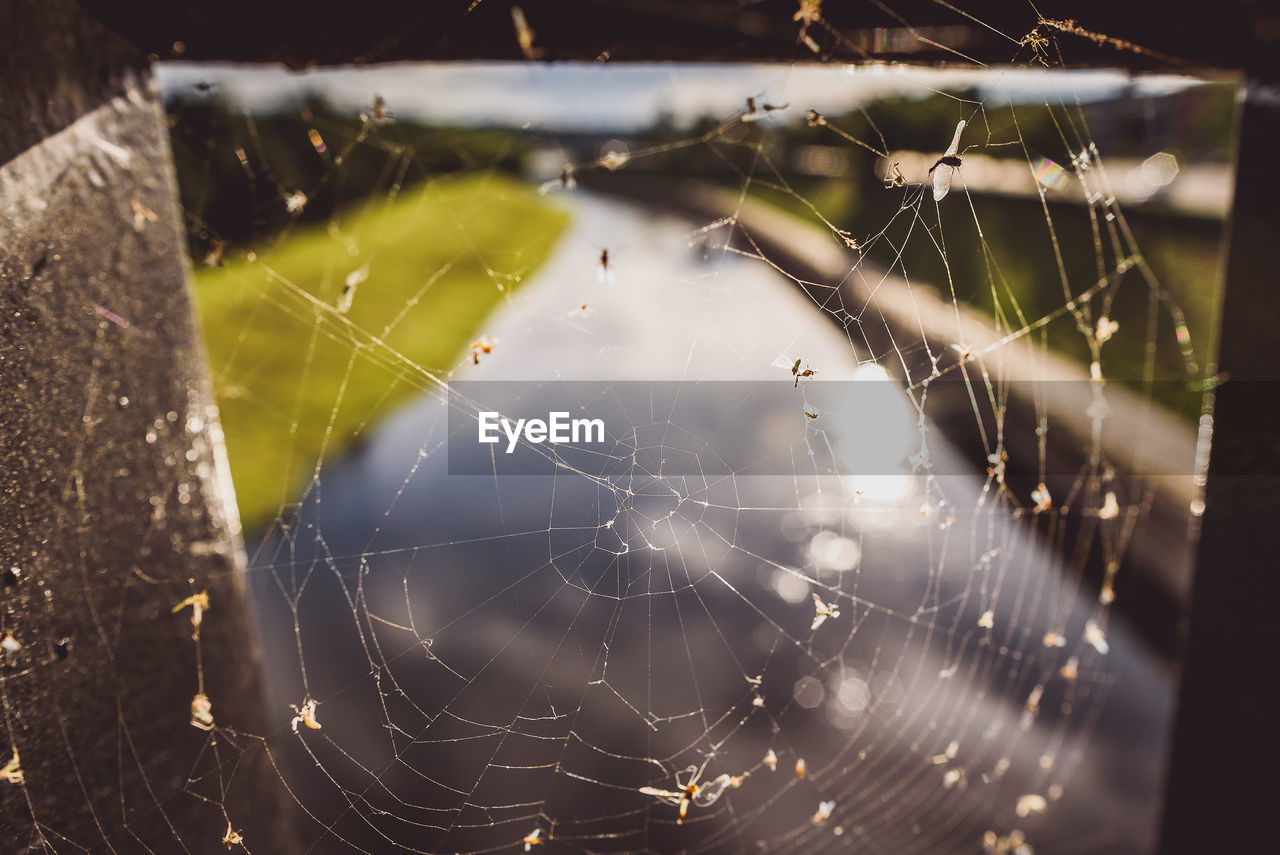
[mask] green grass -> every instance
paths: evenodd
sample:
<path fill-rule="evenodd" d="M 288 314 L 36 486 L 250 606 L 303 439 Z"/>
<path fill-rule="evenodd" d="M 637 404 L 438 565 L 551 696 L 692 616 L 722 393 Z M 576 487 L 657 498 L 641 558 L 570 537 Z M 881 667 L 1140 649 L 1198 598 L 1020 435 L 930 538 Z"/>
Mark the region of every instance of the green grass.
<path fill-rule="evenodd" d="M 544 261 L 569 221 L 567 214 L 550 206 L 528 187 L 498 174 L 438 179 L 408 191 L 392 203 L 378 198 L 325 224 L 298 227 L 273 246 L 257 250 L 254 261 L 228 250 L 225 267 L 197 269 L 196 295 L 243 524 L 250 530 L 262 527 L 296 499 L 321 457 L 332 459 L 394 407 L 433 385 L 422 369 L 443 378 L 464 360 L 487 315 Z M 368 272 L 345 318 L 334 311 L 348 274 L 368 263 Z"/>

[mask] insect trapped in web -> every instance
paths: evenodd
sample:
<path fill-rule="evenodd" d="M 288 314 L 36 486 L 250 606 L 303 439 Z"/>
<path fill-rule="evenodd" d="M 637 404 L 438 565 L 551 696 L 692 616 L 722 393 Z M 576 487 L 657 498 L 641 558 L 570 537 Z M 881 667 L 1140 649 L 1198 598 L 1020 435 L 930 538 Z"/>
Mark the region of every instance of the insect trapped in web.
<path fill-rule="evenodd" d="M 677 824 L 683 824 L 691 803 L 700 807 L 708 807 L 716 802 L 731 782 L 731 776 L 725 773 L 704 784 L 699 783 L 702 775 L 711 758 L 709 755 L 700 767 L 691 765 L 684 770 L 684 774 L 689 776 L 687 782 L 681 783 L 681 773 L 676 773 L 675 782 L 678 790 L 672 791 L 649 787 L 642 787 L 639 791 L 643 794 L 652 796 L 667 804 L 679 807 Z"/>
<path fill-rule="evenodd" d="M 955 171 L 961 164 L 961 159 L 958 155 L 959 141 L 966 124 L 965 120 L 960 120 L 957 125 L 951 142 L 943 156 L 930 168 L 929 172 L 933 180 L 933 196 L 936 201 L 941 201 L 949 192 Z"/>

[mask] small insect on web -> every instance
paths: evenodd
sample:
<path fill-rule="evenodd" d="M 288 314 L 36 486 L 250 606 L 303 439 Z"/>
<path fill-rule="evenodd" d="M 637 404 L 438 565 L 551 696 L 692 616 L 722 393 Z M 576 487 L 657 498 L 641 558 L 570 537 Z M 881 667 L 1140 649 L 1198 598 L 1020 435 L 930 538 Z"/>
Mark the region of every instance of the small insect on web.
<path fill-rule="evenodd" d="M 815 614 L 811 626 L 811 630 L 817 630 L 828 618 L 835 619 L 839 617 L 840 613 L 837 602 L 828 603 L 824 602 L 818 594 L 814 593 L 812 596 L 815 608 Z"/>
<path fill-rule="evenodd" d="M 802 358 L 795 358 L 794 360 L 788 355 L 782 354 L 773 361 L 772 366 L 780 368 L 789 368 L 790 372 L 795 379 L 793 387 L 798 388 L 799 380 L 809 378 L 813 376 L 817 373 L 815 370 L 808 368 L 801 370 Z"/>
<path fill-rule="evenodd" d="M 226 246 L 226 242 L 219 240 L 210 240 L 209 248 L 204 258 L 204 264 L 208 267 L 222 267 L 224 262 L 224 254 Z"/>
<path fill-rule="evenodd" d="M 569 191 L 577 188 L 577 182 L 574 176 L 572 167 L 565 166 L 558 177 L 544 182 L 539 186 L 538 190 L 539 194 L 545 194 L 559 190 Z"/>
<path fill-rule="evenodd" d="M 801 359 L 797 359 L 792 367 L 792 373 L 795 378 L 793 388 L 798 388 L 798 384 L 799 380 L 811 377 L 817 373 L 815 370 L 807 368 L 802 371 L 800 368 Z"/>
<path fill-rule="evenodd" d="M 370 112 L 367 114 L 361 113 L 362 120 L 378 123 L 384 122 L 392 120 L 394 116 L 388 108 L 387 102 L 381 95 L 377 95 L 374 99 Z"/>
<path fill-rule="evenodd" d="M 639 792 L 657 798 L 662 802 L 680 808 L 676 824 L 683 824 L 691 803 L 699 807 L 709 807 L 717 801 L 731 782 L 732 778 L 729 774 L 725 773 L 705 784 L 698 783 L 711 757 L 709 756 L 700 767 L 691 765 L 684 770 L 684 774 L 691 775 L 687 783 L 681 783 L 681 773 L 676 773 L 675 782 L 679 790 L 675 791 L 664 790 L 647 786 L 640 788 Z"/>
<path fill-rule="evenodd" d="M 610 261 L 609 252 L 606 247 L 601 253 L 597 270 L 597 280 L 599 284 L 613 286 L 616 282 L 615 269 L 610 266 Z"/>
<path fill-rule="evenodd" d="M 482 354 L 487 355 L 492 353 L 494 348 L 499 342 L 495 339 L 491 340 L 488 336 L 482 336 L 470 345 L 471 356 L 473 364 L 478 365 Z"/>
<path fill-rule="evenodd" d="M 957 153 L 959 149 L 959 141 L 966 124 L 965 120 L 960 120 L 956 127 L 953 138 L 945 153 L 934 165 L 929 171 L 933 178 L 933 196 L 935 201 L 940 201 L 947 195 L 950 190 L 955 170 L 961 165 L 961 160 Z"/>
<path fill-rule="evenodd" d="M 794 13 L 792 20 L 800 23 L 800 28 L 798 36 L 799 41 L 816 54 L 821 54 L 821 48 L 808 31 L 813 24 L 821 20 L 821 0 L 800 0 L 798 11 Z"/>
<path fill-rule="evenodd" d="M 346 277 L 343 288 L 336 307 L 338 312 L 345 315 L 350 309 L 354 301 L 356 290 L 360 284 L 367 280 L 369 273 L 369 266 L 366 264 L 353 271 Z"/>
<path fill-rule="evenodd" d="M 511 16 L 517 39 L 518 44 L 522 53 L 527 60 L 534 61 L 542 57 L 542 50 L 535 45 L 536 34 L 528 22 L 523 10 L 516 6 L 511 8 Z"/>
<path fill-rule="evenodd" d="M 770 112 L 784 110 L 789 107 L 789 103 L 786 104 L 776 105 L 765 103 L 757 103 L 755 97 L 748 97 L 746 103 L 746 111 L 741 117 L 741 122 L 755 122 L 762 118 Z"/>
<path fill-rule="evenodd" d="M 887 189 L 899 188 L 905 186 L 906 180 L 901 170 L 899 162 L 894 162 L 890 166 L 883 179 L 883 186 Z"/>
<path fill-rule="evenodd" d="M 316 712 L 317 702 L 313 699 L 307 698 L 301 707 L 290 705 L 295 714 L 291 721 L 291 728 L 296 734 L 299 724 L 303 724 L 309 729 L 321 729 L 321 725 L 316 718 Z"/>

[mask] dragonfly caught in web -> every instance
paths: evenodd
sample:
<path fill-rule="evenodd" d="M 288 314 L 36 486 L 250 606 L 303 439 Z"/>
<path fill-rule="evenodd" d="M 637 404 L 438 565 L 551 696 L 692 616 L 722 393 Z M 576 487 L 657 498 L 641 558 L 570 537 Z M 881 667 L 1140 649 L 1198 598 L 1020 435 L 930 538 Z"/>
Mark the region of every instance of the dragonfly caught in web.
<path fill-rule="evenodd" d="M 699 807 L 709 807 L 717 801 L 732 781 L 732 777 L 726 772 L 704 784 L 699 782 L 702 774 L 711 758 L 709 756 L 701 767 L 690 765 L 682 773 L 689 776 L 687 783 L 681 783 L 681 773 L 675 774 L 676 791 L 664 790 L 652 787 L 641 787 L 639 792 L 656 798 L 662 802 L 679 808 L 677 824 L 683 824 L 691 803 Z"/>
<path fill-rule="evenodd" d="M 940 201 L 949 193 L 956 168 L 961 166 L 962 161 L 958 154 L 960 139 L 966 124 L 965 120 L 960 120 L 956 127 L 952 141 L 944 154 L 929 171 L 933 181 L 933 196 L 936 201 Z"/>

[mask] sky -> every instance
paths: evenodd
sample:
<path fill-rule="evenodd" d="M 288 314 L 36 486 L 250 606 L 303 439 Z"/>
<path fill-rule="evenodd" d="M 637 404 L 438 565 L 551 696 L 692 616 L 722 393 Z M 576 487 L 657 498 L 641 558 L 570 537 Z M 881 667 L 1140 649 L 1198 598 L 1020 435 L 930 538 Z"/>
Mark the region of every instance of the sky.
<path fill-rule="evenodd" d="M 975 86 L 988 104 L 1094 101 L 1116 97 L 1127 85 L 1148 97 L 1169 94 L 1199 84 L 1196 79 L 1172 75 L 1131 76 L 1116 70 L 976 69 L 925 69 L 903 66 L 853 66 L 810 64 L 759 64 L 405 63 L 292 71 L 282 66 L 172 62 L 156 65 L 157 83 L 166 97 L 181 94 L 197 98 L 196 83 L 206 83 L 236 106 L 253 111 L 288 110 L 310 95 L 323 95 L 337 109 L 367 112 L 375 96 L 381 96 L 395 117 L 433 123 L 610 132 L 641 131 L 666 114 L 680 127 L 687 127 L 706 115 L 724 119 L 742 111 L 748 96 L 765 103 L 792 105 L 791 116 L 809 109 L 836 114 L 883 97 L 925 97 L 938 90 L 955 91 Z"/>

